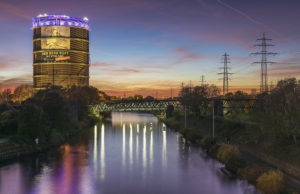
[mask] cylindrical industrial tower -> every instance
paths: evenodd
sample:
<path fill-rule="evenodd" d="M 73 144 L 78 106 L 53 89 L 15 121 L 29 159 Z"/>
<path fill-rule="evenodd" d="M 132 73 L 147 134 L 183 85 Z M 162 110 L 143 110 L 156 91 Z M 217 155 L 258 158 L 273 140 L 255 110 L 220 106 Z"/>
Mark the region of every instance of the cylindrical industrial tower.
<path fill-rule="evenodd" d="M 33 32 L 33 83 L 35 90 L 45 89 L 54 86 L 61 86 L 65 88 L 73 86 L 89 86 L 89 22 L 87 18 L 76 18 L 64 15 L 50 15 L 44 14 L 33 18 L 33 24 L 32 28 Z"/>

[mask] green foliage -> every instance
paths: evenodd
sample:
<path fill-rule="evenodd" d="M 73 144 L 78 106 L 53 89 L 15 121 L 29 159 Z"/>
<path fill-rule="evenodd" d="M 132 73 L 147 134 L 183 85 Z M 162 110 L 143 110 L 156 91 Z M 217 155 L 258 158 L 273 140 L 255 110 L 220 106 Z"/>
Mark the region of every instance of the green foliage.
<path fill-rule="evenodd" d="M 283 174 L 282 172 L 277 170 L 278 171 L 270 171 L 262 174 L 257 180 L 257 188 L 258 188 L 262 191 L 267 194 L 274 194 L 278 193 L 282 190 L 283 186 Z"/>
<path fill-rule="evenodd" d="M 196 140 L 200 140 L 202 137 L 197 131 L 193 130 L 185 129 L 181 129 L 180 132 L 183 136 L 186 139 L 194 143 L 198 141 Z"/>
<path fill-rule="evenodd" d="M 256 167 L 248 167 L 244 168 L 238 169 L 237 173 L 241 179 L 244 179 L 250 181 L 251 183 L 255 183 L 259 176 L 264 172 L 262 168 Z"/>
<path fill-rule="evenodd" d="M 50 133 L 49 141 L 51 145 L 57 145 L 62 144 L 65 140 L 65 138 L 64 138 L 62 133 L 55 129 L 52 129 Z"/>
<path fill-rule="evenodd" d="M 197 86 L 192 88 L 188 87 L 183 87 L 180 93 L 180 95 L 181 103 L 187 107 L 193 112 L 202 114 L 206 114 L 209 110 L 209 102 L 208 98 L 217 96 L 220 94 L 220 90 L 214 85 L 203 85 L 201 86 Z"/>
<path fill-rule="evenodd" d="M 227 145 L 229 144 L 224 144 L 219 148 L 217 156 L 218 159 L 226 164 L 227 163 L 233 158 L 240 158 L 240 154 L 239 150 L 237 146 Z"/>
<path fill-rule="evenodd" d="M 99 102 L 99 92 L 96 88 L 90 87 L 73 87 L 66 90 L 59 88 L 55 88 L 39 91 L 32 97 L 23 102 L 21 106 L 17 106 L 16 110 L 13 105 L 5 104 L 0 105 L 0 134 L 14 135 L 14 140 L 24 142 L 23 139 L 29 142 L 34 142 L 34 138 L 39 138 L 39 143 L 46 144 L 57 145 L 62 143 L 73 134 L 76 134 L 75 130 L 79 130 L 85 127 L 75 124 L 83 121 L 87 127 L 91 122 L 95 122 L 95 118 L 92 118 L 89 112 L 88 106 Z"/>
<path fill-rule="evenodd" d="M 240 157 L 240 152 L 237 146 L 230 145 L 226 144 L 222 144 L 217 153 L 217 159 L 218 159 L 224 163 L 226 163 L 225 164 L 227 168 L 228 169 L 234 172 L 235 172 L 240 168 L 244 168 L 246 165 L 245 161 Z"/>
<path fill-rule="evenodd" d="M 166 118 L 170 118 L 173 114 L 174 110 L 174 106 L 172 105 L 168 105 L 166 111 Z"/>
<path fill-rule="evenodd" d="M 47 135 L 44 130 L 47 128 L 46 121 L 45 113 L 43 111 L 40 107 L 32 103 L 26 103 L 22 109 L 19 114 L 18 123 L 18 135 L 25 137 L 29 139 L 33 140 L 38 137 L 40 138 L 43 133 L 46 137 Z"/>
<path fill-rule="evenodd" d="M 6 106 L 6 108 L 3 107 L 2 112 L 0 112 L 0 134 L 3 135 L 7 135 L 16 134 L 17 130 L 17 124 L 16 120 L 17 120 L 18 111 L 10 107 Z"/>
<path fill-rule="evenodd" d="M 226 99 L 231 99 L 225 103 L 227 104 L 224 104 L 224 114 L 228 117 L 234 119 L 241 119 L 250 112 L 252 107 L 253 107 L 254 103 L 253 101 L 247 101 L 249 100 L 242 101 L 242 99 L 251 99 L 252 97 L 252 96 L 242 91 L 237 91 L 234 93 L 228 93 L 223 97 Z M 229 107 L 239 107 L 237 108 L 227 108 Z"/>
<path fill-rule="evenodd" d="M 88 106 L 88 105 L 92 105 L 96 104 L 100 102 L 100 98 L 99 93 L 102 95 L 104 94 L 100 92 L 99 92 L 97 88 L 84 86 L 86 87 L 81 87 L 73 86 L 65 92 L 65 97 L 68 101 L 70 105 L 70 106 L 74 107 L 76 113 L 79 113 L 75 115 L 77 115 L 78 119 L 77 118 L 74 120 L 81 120 L 85 118 L 83 117 L 87 117 L 89 111 Z"/>
<path fill-rule="evenodd" d="M 262 134 L 265 137 L 273 143 L 273 142 L 285 144 L 298 144 L 298 140 L 300 136 L 300 99 L 299 101 L 300 93 L 300 81 L 298 81 L 294 78 L 279 81 L 276 88 L 273 89 L 270 94 L 265 94 L 260 97 L 263 103 L 260 107 L 259 111 Z"/>
<path fill-rule="evenodd" d="M 217 156 L 218 151 L 220 147 L 220 145 L 216 144 L 212 145 L 209 149 L 208 147 L 208 154 L 213 157 L 216 158 Z"/>
<path fill-rule="evenodd" d="M 206 136 L 202 138 L 200 142 L 200 144 L 204 149 L 208 149 L 214 145 L 215 143 L 216 145 L 216 141 L 210 136 Z"/>

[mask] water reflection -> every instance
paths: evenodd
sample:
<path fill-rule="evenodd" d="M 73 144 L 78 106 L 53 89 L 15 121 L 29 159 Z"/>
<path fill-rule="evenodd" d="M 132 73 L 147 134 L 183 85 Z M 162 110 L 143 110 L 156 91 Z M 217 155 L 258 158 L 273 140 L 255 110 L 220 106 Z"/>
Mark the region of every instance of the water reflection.
<path fill-rule="evenodd" d="M 122 163 L 123 169 L 125 168 L 126 158 L 126 128 L 124 123 L 123 126 L 123 138 L 122 153 Z"/>
<path fill-rule="evenodd" d="M 139 124 L 137 124 L 137 128 L 136 139 L 136 145 L 135 143 L 136 149 L 136 163 L 139 163 Z"/>
<path fill-rule="evenodd" d="M 105 131 L 104 124 L 102 124 L 101 129 L 101 156 L 100 154 L 101 158 L 100 156 L 101 168 L 101 178 L 104 179 L 105 177 Z"/>
<path fill-rule="evenodd" d="M 154 131 L 150 130 L 150 154 L 149 158 L 150 162 L 150 167 L 152 171 L 153 163 L 153 132 Z"/>
<path fill-rule="evenodd" d="M 162 155 L 162 164 L 165 169 L 167 161 L 166 155 L 167 143 L 166 134 L 166 130 L 163 130 L 162 132 L 163 136 L 163 140 Z"/>
<path fill-rule="evenodd" d="M 28 158 L 10 165 L 0 167 L 0 194 L 19 194 L 23 193 L 38 194 L 59 194 L 136 193 L 223 193 L 227 194 L 248 193 L 254 193 L 253 187 L 242 181 L 229 179 L 225 176 L 219 170 L 223 165 L 207 157 L 204 152 L 191 146 L 179 135 L 169 130 L 165 125 L 149 114 L 119 113 L 114 113 L 111 123 L 100 124 L 91 129 L 91 139 L 90 144 L 72 146 L 68 145 L 62 146 L 59 150 L 51 151 L 43 155 Z"/>
<path fill-rule="evenodd" d="M 97 138 L 97 127 L 95 124 L 94 129 L 94 151 L 93 152 L 94 162 L 96 165 L 97 161 L 96 163 L 97 157 L 97 145 L 98 147 L 97 143 L 98 145 L 97 141 L 98 143 Z"/>
<path fill-rule="evenodd" d="M 133 139 L 132 141 L 132 136 L 133 130 L 132 132 L 133 128 L 132 130 L 132 125 L 130 122 L 130 129 L 129 144 L 129 154 L 130 166 L 132 166 L 133 162 L 133 153 L 132 148 L 133 150 L 132 146 L 133 147 L 132 143 Z"/>
<path fill-rule="evenodd" d="M 147 160 L 147 143 L 146 134 L 147 130 L 146 125 L 144 125 L 143 132 L 143 167 L 144 171 L 146 170 Z"/>

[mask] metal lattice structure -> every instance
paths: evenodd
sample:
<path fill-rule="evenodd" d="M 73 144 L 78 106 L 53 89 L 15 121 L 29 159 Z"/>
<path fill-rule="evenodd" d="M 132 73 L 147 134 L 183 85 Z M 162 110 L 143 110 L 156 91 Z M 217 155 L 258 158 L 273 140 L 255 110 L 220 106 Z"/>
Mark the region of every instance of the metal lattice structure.
<path fill-rule="evenodd" d="M 227 94 L 228 93 L 229 83 L 228 85 L 229 79 L 229 75 L 233 74 L 228 72 L 229 66 L 228 68 L 228 63 L 230 63 L 229 58 L 229 56 L 226 52 L 223 56 L 223 62 L 221 62 L 225 65 L 219 69 L 223 70 L 222 71 L 221 73 L 217 73 L 223 76 L 224 77 L 220 79 L 223 80 L 223 95 Z"/>
<path fill-rule="evenodd" d="M 261 61 L 255 62 L 253 63 L 261 64 L 261 74 L 260 87 L 260 91 L 261 93 L 268 92 L 268 76 L 267 65 L 270 64 L 274 63 L 275 62 L 268 61 L 267 57 L 271 55 L 277 55 L 277 53 L 275 53 L 267 51 L 267 48 L 270 47 L 275 46 L 267 42 L 272 40 L 273 39 L 266 38 L 265 33 L 263 33 L 263 37 L 259 39 L 257 39 L 257 41 L 261 41 L 261 43 L 254 46 L 259 47 L 261 47 L 261 51 L 260 52 L 252 53 L 254 55 L 260 55 L 261 57 Z"/>
<path fill-rule="evenodd" d="M 166 110 L 168 106 L 173 105 L 174 109 L 178 109 L 182 107 L 181 103 L 179 101 L 175 100 L 160 100 L 144 101 L 138 100 L 134 101 L 118 101 L 104 102 L 100 104 L 91 106 L 91 110 L 95 113 L 108 112 L 129 112 L 150 111 L 164 111 Z"/>
<path fill-rule="evenodd" d="M 107 112 L 155 112 L 160 111 L 158 112 L 163 112 L 167 110 L 168 106 L 173 106 L 175 110 L 185 110 L 179 99 L 167 99 L 165 100 L 139 100 L 111 101 L 103 102 L 99 104 L 90 106 L 90 110 L 96 115 L 100 115 L 100 113 Z M 232 110 L 241 110 L 252 109 L 256 100 L 255 98 L 243 99 L 237 99 L 215 98 L 211 98 L 207 100 L 212 102 L 215 110 L 215 115 L 221 117 L 229 111 Z"/>

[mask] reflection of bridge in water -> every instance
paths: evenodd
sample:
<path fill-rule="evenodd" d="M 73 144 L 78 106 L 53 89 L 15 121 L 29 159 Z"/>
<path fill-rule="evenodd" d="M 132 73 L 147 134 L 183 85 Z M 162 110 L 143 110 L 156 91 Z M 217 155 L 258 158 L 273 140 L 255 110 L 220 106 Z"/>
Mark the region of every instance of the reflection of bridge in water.
<path fill-rule="evenodd" d="M 93 105 L 91 108 L 93 112 L 101 113 L 102 112 L 131 112 L 150 111 L 164 111 L 170 106 L 174 107 L 174 109 L 178 109 L 183 107 L 179 101 L 180 100 L 166 99 L 164 100 L 130 100 L 110 101 L 101 103 L 97 105 Z"/>

